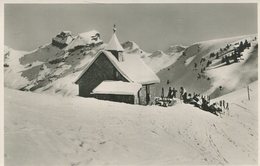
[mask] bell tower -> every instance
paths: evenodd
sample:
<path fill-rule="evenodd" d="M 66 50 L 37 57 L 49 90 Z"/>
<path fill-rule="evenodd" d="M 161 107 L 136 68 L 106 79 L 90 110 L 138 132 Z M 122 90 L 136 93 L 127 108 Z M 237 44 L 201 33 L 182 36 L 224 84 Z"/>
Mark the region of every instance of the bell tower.
<path fill-rule="evenodd" d="M 124 50 L 121 45 L 116 35 L 116 25 L 114 24 L 112 37 L 111 38 L 107 46 L 106 45 L 106 50 L 111 52 L 116 58 L 119 62 L 121 62 L 125 59 L 123 59 L 123 55 L 122 53 Z"/>

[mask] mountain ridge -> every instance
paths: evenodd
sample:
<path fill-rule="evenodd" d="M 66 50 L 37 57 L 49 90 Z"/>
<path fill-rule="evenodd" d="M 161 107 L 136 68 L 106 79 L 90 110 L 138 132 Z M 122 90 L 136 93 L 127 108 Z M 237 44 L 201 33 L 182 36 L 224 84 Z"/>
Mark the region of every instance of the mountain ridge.
<path fill-rule="evenodd" d="M 79 37 L 80 35 L 73 36 L 73 40 L 66 46 L 62 48 L 57 47 L 52 43 L 46 44 L 30 52 L 20 52 L 5 46 L 5 86 L 16 89 L 50 93 L 65 95 L 77 95 L 77 86 L 73 84 L 74 80 L 91 60 L 98 51 L 104 49 L 106 45 L 101 38 L 99 32 L 93 31 L 83 33 L 86 43 L 76 42 L 77 40 L 82 41 Z M 143 50 L 133 41 L 127 41 L 121 44 L 125 50 L 124 54 L 130 55 L 135 53 L 142 58 L 144 62 L 156 72 L 161 80 L 160 84 L 156 85 L 156 96 L 160 96 L 162 86 L 166 89 L 170 86 L 179 88 L 182 85 L 190 91 L 200 93 L 206 93 L 215 97 L 231 92 L 235 88 L 232 87 L 222 93 L 216 92 L 217 86 L 214 81 L 222 79 L 222 77 L 214 75 L 214 66 L 221 64 L 219 60 L 210 57 L 210 53 L 217 52 L 221 49 L 224 49 L 227 44 L 234 48 L 238 46 L 236 44 L 247 39 L 252 43 L 252 48 L 257 46 L 256 35 L 244 35 L 234 37 L 210 40 L 208 41 L 197 42 L 189 46 L 174 45 L 164 50 L 160 50 L 150 53 Z M 247 72 L 238 77 L 244 80 L 244 83 L 249 83 L 256 80 L 257 68 L 257 63 L 252 67 L 245 64 L 252 64 L 257 58 L 258 47 L 246 53 L 251 55 L 242 60 L 246 67 Z M 207 67 L 206 62 L 202 62 L 203 68 L 201 67 L 195 72 L 193 68 L 196 62 L 199 67 L 199 60 L 206 59 L 214 62 Z M 197 80 L 197 74 L 203 75 L 204 79 Z M 249 70 L 254 71 L 249 78 L 245 76 L 249 74 Z M 207 68 L 204 74 L 199 72 L 204 68 Z M 67 35 L 68 37 L 70 33 L 66 31 Z M 193 85 L 186 82 L 193 82 Z M 251 57 L 253 51 L 255 55 Z M 204 85 L 202 87 L 196 84 Z M 231 66 L 237 65 L 232 63 Z M 93 40 L 93 42 L 88 42 Z"/>

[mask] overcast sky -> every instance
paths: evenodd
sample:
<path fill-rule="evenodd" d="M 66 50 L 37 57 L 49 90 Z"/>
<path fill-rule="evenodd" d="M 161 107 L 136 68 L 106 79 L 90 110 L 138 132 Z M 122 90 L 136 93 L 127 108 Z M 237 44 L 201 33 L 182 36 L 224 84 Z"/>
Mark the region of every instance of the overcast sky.
<path fill-rule="evenodd" d="M 51 42 L 51 39 L 62 30 L 70 30 L 74 35 L 94 29 L 99 31 L 104 42 L 108 42 L 111 36 L 113 23 L 117 25 L 117 35 L 121 43 L 128 40 L 135 41 L 141 48 L 147 51 L 164 50 L 169 46 L 179 44 L 188 45 L 198 41 L 227 37 L 257 33 L 257 4 L 74 4 L 76 5 L 68 4 L 5 4 L 4 13 L 4 26 L 5 30 L 4 34 L 5 44 L 15 49 L 26 50 L 32 50 L 41 45 Z"/>

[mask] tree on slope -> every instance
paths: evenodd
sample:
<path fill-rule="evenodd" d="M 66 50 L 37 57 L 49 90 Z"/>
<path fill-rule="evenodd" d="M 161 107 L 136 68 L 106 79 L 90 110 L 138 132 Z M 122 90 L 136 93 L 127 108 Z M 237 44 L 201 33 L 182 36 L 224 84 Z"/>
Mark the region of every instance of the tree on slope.
<path fill-rule="evenodd" d="M 225 55 L 225 61 L 228 66 L 230 63 L 229 59 L 227 55 Z"/>
<path fill-rule="evenodd" d="M 231 56 L 234 61 L 234 62 L 238 62 L 237 54 L 234 53 L 233 52 Z"/>

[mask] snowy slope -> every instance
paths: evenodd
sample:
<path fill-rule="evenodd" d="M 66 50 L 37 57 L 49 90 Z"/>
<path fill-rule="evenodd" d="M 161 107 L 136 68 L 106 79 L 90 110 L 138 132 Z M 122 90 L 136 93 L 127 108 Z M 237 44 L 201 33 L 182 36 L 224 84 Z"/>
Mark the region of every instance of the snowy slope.
<path fill-rule="evenodd" d="M 5 143 L 5 166 L 17 165 L 21 166 L 40 165 L 120 165 L 164 165 L 183 164 L 187 165 L 196 164 L 257 164 L 257 87 L 257 81 L 250 85 L 251 93 L 251 100 L 247 101 L 247 94 L 246 89 L 239 90 L 222 97 L 214 100 L 226 99 L 230 104 L 230 111 L 221 117 L 205 112 L 186 104 L 178 104 L 172 107 L 144 106 L 133 105 L 76 97 L 64 97 L 48 95 L 5 89 L 5 129 L 4 133 Z"/>
<path fill-rule="evenodd" d="M 6 46 L 4 48 L 4 83 L 5 87 L 13 88 L 17 88 L 18 89 L 28 84 L 29 81 L 24 77 L 21 74 L 21 70 L 22 72 L 25 68 L 25 66 L 21 64 L 20 65 L 19 58 L 20 58 L 29 52 L 15 50 Z"/>
<path fill-rule="evenodd" d="M 258 80 L 257 74 L 258 64 L 258 54 L 257 56 L 258 48 L 258 42 L 259 41 L 255 40 L 256 35 L 250 35 L 246 36 L 242 36 L 230 38 L 218 39 L 207 41 L 199 42 L 187 47 L 179 58 L 167 68 L 163 69 L 157 73 L 160 79 L 161 79 L 161 83 L 156 86 L 157 91 L 157 95 L 160 95 L 162 87 L 167 90 L 169 86 L 174 87 L 178 89 L 182 86 L 190 93 L 196 92 L 197 93 L 203 93 L 209 95 L 213 98 L 220 96 L 240 88 L 254 81 Z M 222 62 L 222 58 L 227 55 L 227 56 L 231 56 L 231 51 L 238 46 L 240 42 L 244 42 L 246 40 L 251 43 L 251 47 L 245 49 L 239 62 L 233 63 L 232 59 L 230 65 L 226 65 L 226 63 Z M 219 53 L 219 58 L 210 56 L 211 53 Z M 212 62 L 207 66 L 208 61 Z M 228 50 L 225 46 L 229 45 Z M 218 88 L 221 87 L 221 90 Z"/>

